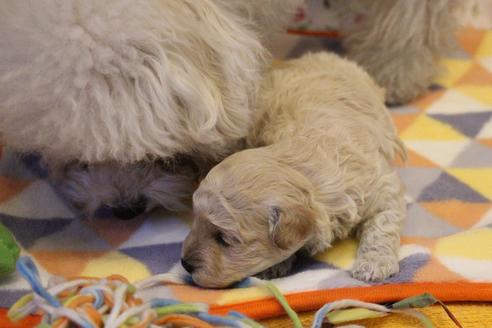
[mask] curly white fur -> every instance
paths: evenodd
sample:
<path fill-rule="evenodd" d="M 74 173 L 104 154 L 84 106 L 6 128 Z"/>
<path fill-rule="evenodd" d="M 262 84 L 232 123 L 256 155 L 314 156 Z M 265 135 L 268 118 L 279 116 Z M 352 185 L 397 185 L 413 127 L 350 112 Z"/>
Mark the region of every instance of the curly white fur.
<path fill-rule="evenodd" d="M 260 106 L 249 142 L 253 148 L 233 154 L 211 170 L 195 192 L 193 202 L 195 217 L 191 231 L 184 244 L 183 261 L 197 284 L 210 287 L 222 287 L 279 263 L 290 265 L 292 261 L 284 261 L 302 248 L 313 254 L 328 249 L 336 239 L 345 238 L 355 229 L 360 239 L 357 257 L 352 272 L 355 278 L 379 281 L 398 271 L 399 232 L 405 211 L 402 185 L 392 164 L 396 155 L 404 156 L 404 150 L 384 104 L 384 93 L 363 70 L 353 63 L 333 55 L 320 53 L 315 55 L 308 54 L 272 71 L 262 84 Z"/>
<path fill-rule="evenodd" d="M 0 117 L 0 130 L 3 143 L 22 151 L 39 151 L 50 160 L 62 162 L 73 160 L 92 162 L 111 161 L 126 163 L 151 158 L 172 156 L 177 153 L 195 153 L 215 160 L 228 153 L 238 140 L 246 136 L 251 120 L 251 114 L 265 57 L 264 49 L 252 23 L 219 1 L 169 0 L 105 0 L 5 0 L 0 5 Z"/>

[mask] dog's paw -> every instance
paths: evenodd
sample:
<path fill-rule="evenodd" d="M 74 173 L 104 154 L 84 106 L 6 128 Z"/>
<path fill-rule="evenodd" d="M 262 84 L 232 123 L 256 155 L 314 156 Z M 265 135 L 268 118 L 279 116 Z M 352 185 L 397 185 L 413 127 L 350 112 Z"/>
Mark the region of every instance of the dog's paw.
<path fill-rule="evenodd" d="M 295 260 L 295 256 L 292 256 L 286 260 L 271 267 L 255 275 L 258 278 L 266 280 L 279 278 L 285 276 L 291 271 L 293 264 Z"/>
<path fill-rule="evenodd" d="M 352 277 L 359 280 L 370 282 L 378 282 L 383 280 L 400 271 L 397 256 L 383 255 L 376 253 L 369 253 L 357 258 L 351 270 Z"/>

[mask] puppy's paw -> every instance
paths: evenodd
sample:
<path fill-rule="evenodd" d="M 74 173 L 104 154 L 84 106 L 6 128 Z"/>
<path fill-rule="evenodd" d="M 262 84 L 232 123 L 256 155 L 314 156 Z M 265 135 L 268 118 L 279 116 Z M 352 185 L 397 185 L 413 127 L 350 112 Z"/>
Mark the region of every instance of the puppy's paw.
<path fill-rule="evenodd" d="M 352 277 L 359 280 L 370 282 L 378 282 L 383 280 L 398 272 L 399 272 L 399 265 L 397 256 L 386 255 L 382 255 L 375 252 L 371 252 L 357 258 L 351 270 Z"/>
<path fill-rule="evenodd" d="M 279 278 L 285 276 L 291 271 L 293 264 L 295 260 L 295 256 L 292 256 L 286 260 L 271 267 L 255 275 L 258 278 L 266 280 Z"/>

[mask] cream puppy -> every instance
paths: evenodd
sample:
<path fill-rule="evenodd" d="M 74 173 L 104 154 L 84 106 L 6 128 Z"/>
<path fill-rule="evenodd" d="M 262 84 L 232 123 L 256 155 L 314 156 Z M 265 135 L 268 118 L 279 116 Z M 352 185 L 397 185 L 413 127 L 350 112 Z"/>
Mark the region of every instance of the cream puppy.
<path fill-rule="evenodd" d="M 184 244 L 182 263 L 197 284 L 208 287 L 224 287 L 245 277 L 256 274 L 280 263 L 291 265 L 289 259 L 301 249 L 313 254 L 328 249 L 335 240 L 345 238 L 354 232 L 360 241 L 356 260 L 351 272 L 355 278 L 367 281 L 380 281 L 397 272 L 400 227 L 405 216 L 405 205 L 401 183 L 392 164 L 396 155 L 404 156 L 405 152 L 384 105 L 384 93 L 364 71 L 355 64 L 334 55 L 321 53 L 314 55 L 310 54 L 272 70 L 263 81 L 258 110 L 253 130 L 249 138 L 250 149 L 233 154 L 211 170 L 193 196 L 195 218 L 191 231 Z M 285 272 L 284 268 L 273 268 L 273 272 Z"/>

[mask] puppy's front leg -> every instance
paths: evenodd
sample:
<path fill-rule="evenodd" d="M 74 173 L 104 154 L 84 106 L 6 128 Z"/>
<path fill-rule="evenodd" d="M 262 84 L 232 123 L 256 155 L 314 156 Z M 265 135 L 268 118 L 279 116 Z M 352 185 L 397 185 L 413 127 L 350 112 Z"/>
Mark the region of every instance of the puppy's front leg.
<path fill-rule="evenodd" d="M 381 281 L 398 272 L 399 271 L 398 256 L 400 241 L 400 232 L 402 223 L 406 213 L 406 206 L 403 194 L 403 188 L 397 174 L 394 172 L 380 178 L 373 194 L 373 198 L 369 200 L 368 207 L 373 209 L 373 215 L 360 224 L 357 232 L 359 237 L 359 243 L 357 255 L 355 262 L 351 271 L 354 278 L 366 281 Z"/>
<path fill-rule="evenodd" d="M 398 254 L 400 239 L 399 233 L 402 216 L 398 211 L 388 210 L 379 213 L 362 224 L 359 231 L 360 237 L 359 245 L 356 259 L 351 271 L 353 277 L 360 280 L 367 281 L 381 281 L 398 272 L 399 271 Z"/>

